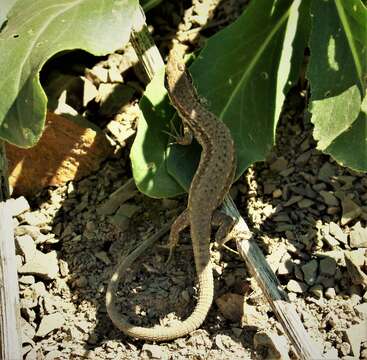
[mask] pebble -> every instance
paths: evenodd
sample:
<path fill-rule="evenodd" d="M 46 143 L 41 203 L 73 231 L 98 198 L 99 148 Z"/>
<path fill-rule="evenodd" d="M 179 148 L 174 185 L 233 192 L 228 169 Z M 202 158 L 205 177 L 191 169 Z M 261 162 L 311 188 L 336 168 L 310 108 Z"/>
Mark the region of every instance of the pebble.
<path fill-rule="evenodd" d="M 362 315 L 365 318 L 363 319 L 367 319 L 367 303 L 361 303 L 363 304 L 356 305 L 354 308 L 358 314 Z"/>
<path fill-rule="evenodd" d="M 322 195 L 323 201 L 324 203 L 329 206 L 335 207 L 339 206 L 339 202 L 338 200 L 332 192 L 328 191 L 321 190 L 320 193 L 321 197 Z"/>
<path fill-rule="evenodd" d="M 224 317 L 229 320 L 236 322 L 240 322 L 244 313 L 244 296 L 239 294 L 231 293 L 225 293 L 216 299 L 216 304 Z"/>
<path fill-rule="evenodd" d="M 345 331 L 345 335 L 347 340 L 350 345 L 352 354 L 358 358 L 359 358 L 360 354 L 361 343 L 364 337 L 365 339 L 366 337 L 366 333 L 367 323 L 365 322 L 366 323 L 357 324 L 353 325 L 348 329 Z"/>
<path fill-rule="evenodd" d="M 34 276 L 30 275 L 27 275 L 19 277 L 19 283 L 26 285 L 31 285 L 35 283 L 35 279 Z"/>
<path fill-rule="evenodd" d="M 330 234 L 334 236 L 337 240 L 344 244 L 347 244 L 347 241 L 348 237 L 342 230 L 339 226 L 339 225 L 333 222 L 330 222 L 329 226 L 329 230 Z"/>
<path fill-rule="evenodd" d="M 308 285 L 312 285 L 315 283 L 317 275 L 318 264 L 317 260 L 312 260 L 310 261 L 301 267 L 302 271 L 304 275 L 304 280 Z"/>
<path fill-rule="evenodd" d="M 351 248 L 367 248 L 367 228 L 363 227 L 362 226 L 360 222 L 357 222 L 352 228 L 350 234 L 350 239 L 349 243 Z"/>
<path fill-rule="evenodd" d="M 265 347 L 269 356 L 271 353 L 271 359 L 279 359 L 288 360 L 290 359 L 288 355 L 289 350 L 289 346 L 287 340 L 284 336 L 280 336 L 272 332 L 261 331 L 256 333 L 253 339 L 255 349 L 260 351 L 262 347 Z"/>
<path fill-rule="evenodd" d="M 316 298 L 320 299 L 323 295 L 323 289 L 322 285 L 318 284 L 317 284 L 313 286 L 309 289 L 309 293 L 310 291 Z"/>
<path fill-rule="evenodd" d="M 37 252 L 36 246 L 31 236 L 29 235 L 24 235 L 20 236 L 16 236 L 15 241 L 16 247 L 19 253 L 24 256 L 26 262 L 29 262 L 36 254 L 36 250 Z"/>
<path fill-rule="evenodd" d="M 281 189 L 278 188 L 276 189 L 272 192 L 272 196 L 274 199 L 279 198 L 283 195 L 283 193 Z"/>
<path fill-rule="evenodd" d="M 325 292 L 325 298 L 330 299 L 336 298 L 335 297 L 336 295 L 335 288 L 331 287 L 329 288 L 327 288 Z"/>
<path fill-rule="evenodd" d="M 275 172 L 280 172 L 286 169 L 287 169 L 288 165 L 288 160 L 287 160 L 283 157 L 279 157 L 270 165 L 270 169 Z"/>
<path fill-rule="evenodd" d="M 152 359 L 164 359 L 168 358 L 167 354 L 165 353 L 159 345 L 149 344 L 145 343 L 142 348 L 142 352 L 146 352 L 149 358 Z"/>
<path fill-rule="evenodd" d="M 299 201 L 298 200 L 298 205 L 300 209 L 305 209 L 311 207 L 314 203 L 315 202 L 309 199 L 303 199 Z"/>
<path fill-rule="evenodd" d="M 334 258 L 327 257 L 323 259 L 321 259 L 320 264 L 320 274 L 322 275 L 329 276 L 331 277 L 335 275 L 336 269 L 336 262 Z"/>
<path fill-rule="evenodd" d="M 48 219 L 46 215 L 38 211 L 33 211 L 35 212 L 28 212 L 21 216 L 21 219 L 31 226 L 37 226 L 39 227 L 44 225 L 48 223 Z"/>
<path fill-rule="evenodd" d="M 328 162 L 325 162 L 321 167 L 319 170 L 318 177 L 321 180 L 327 182 L 329 181 L 330 177 L 334 176 L 336 172 L 336 167 Z"/>
<path fill-rule="evenodd" d="M 348 197 L 344 197 L 342 201 L 342 212 L 341 225 L 345 225 L 354 220 L 360 216 L 362 212 L 362 210 L 353 200 Z"/>
<path fill-rule="evenodd" d="M 52 331 L 56 329 L 60 329 L 63 325 L 65 321 L 64 317 L 59 313 L 53 313 L 55 314 L 46 315 L 42 318 L 41 322 L 37 331 L 36 336 L 40 337 L 44 337 L 45 336 Z"/>
<path fill-rule="evenodd" d="M 37 250 L 35 254 L 31 260 L 23 265 L 18 271 L 21 274 L 29 274 L 39 276 L 39 277 L 51 280 L 56 279 L 59 271 L 57 256 L 56 251 L 52 251 L 46 254 L 44 254 Z"/>
<path fill-rule="evenodd" d="M 296 293 L 303 293 L 307 290 L 307 286 L 305 283 L 291 279 L 288 283 L 287 286 L 287 290 Z"/>
<path fill-rule="evenodd" d="M 344 255 L 348 272 L 349 275 L 353 284 L 357 285 L 362 284 L 367 287 L 367 276 L 360 268 L 364 263 L 364 254 L 356 250 L 354 251 L 345 252 Z"/>
<path fill-rule="evenodd" d="M 7 208 L 10 212 L 10 213 L 13 217 L 18 216 L 23 213 L 30 210 L 30 207 L 28 202 L 24 196 L 22 196 L 15 199 L 10 199 L 6 201 Z"/>

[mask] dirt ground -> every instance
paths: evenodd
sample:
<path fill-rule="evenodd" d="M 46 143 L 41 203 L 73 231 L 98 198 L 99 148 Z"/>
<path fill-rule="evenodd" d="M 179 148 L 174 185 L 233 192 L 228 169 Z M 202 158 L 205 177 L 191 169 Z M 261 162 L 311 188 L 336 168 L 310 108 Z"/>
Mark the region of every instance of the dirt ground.
<path fill-rule="evenodd" d="M 24 359 L 276 359 L 289 352 L 291 359 L 296 357 L 278 321 L 240 257 L 232 252 L 211 247 L 215 281 L 215 301 L 204 324 L 188 336 L 169 342 L 154 344 L 129 338 L 116 329 L 106 313 L 105 294 L 109 280 L 119 260 L 168 221 L 175 218 L 185 207 L 186 197 L 159 200 L 147 198 L 136 190 L 131 179 L 129 153 L 136 124 L 138 95 L 134 95 L 118 114 L 108 115 L 98 125 L 107 129 L 112 122 L 129 134 L 121 141 L 114 139 L 116 152 L 103 163 L 99 171 L 79 181 L 72 181 L 63 186 L 50 188 L 28 201 L 18 215 L 15 228 L 21 305 Z M 239 210 L 256 236 L 258 243 L 272 268 L 294 304 L 307 331 L 320 349 L 330 359 L 367 359 L 367 229 L 367 176 L 344 168 L 316 149 L 309 114 L 304 111 L 306 92 L 295 89 L 289 94 L 277 131 L 277 144 L 264 162 L 253 165 L 232 187 L 231 194 Z M 167 235 L 129 271 L 118 292 L 121 311 L 135 323 L 150 326 L 154 324 L 170 324 L 188 315 L 193 308 L 197 291 L 190 238 L 187 232 L 176 251 L 173 261 L 167 267 Z M 238 17 L 247 1 L 206 1 L 188 2 L 171 2 L 148 13 L 147 20 L 155 40 L 164 55 L 177 31 L 195 48 L 200 47 L 205 39 Z M 142 85 L 134 73 L 130 72 L 127 77 L 131 83 Z"/>

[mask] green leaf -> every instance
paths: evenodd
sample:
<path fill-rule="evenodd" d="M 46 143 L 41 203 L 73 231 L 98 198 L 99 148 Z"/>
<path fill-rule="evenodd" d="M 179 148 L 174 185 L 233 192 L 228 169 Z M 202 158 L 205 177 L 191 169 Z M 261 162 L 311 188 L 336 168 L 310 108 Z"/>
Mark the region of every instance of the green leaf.
<path fill-rule="evenodd" d="M 1 1 L 0 12 L 0 29 L 3 25 L 3 24 L 7 17 L 7 15 L 9 11 L 14 5 L 16 2 L 16 0 L 3 0 Z"/>
<path fill-rule="evenodd" d="M 314 1 L 311 8 L 312 16 L 312 30 L 310 43 L 311 51 L 311 59 L 308 71 L 311 87 L 311 103 L 312 121 L 314 125 L 314 137 L 318 141 L 317 148 L 330 155 L 341 164 L 362 171 L 367 171 L 367 116 L 366 109 L 367 57 L 367 10 L 360 0 L 340 1 L 342 0 Z"/>
<path fill-rule="evenodd" d="M 174 111 L 168 104 L 168 98 L 165 89 L 162 85 L 164 80 L 164 69 L 161 69 L 147 87 L 145 93 L 140 102 L 141 114 L 139 118 L 137 134 L 132 147 L 130 155 L 132 163 L 133 176 L 139 190 L 148 194 L 152 197 L 162 197 L 162 194 L 177 194 L 182 192 L 182 189 L 167 172 L 166 165 L 167 158 L 169 155 L 169 135 L 166 133 L 170 131 L 170 119 L 173 117 Z"/>
<path fill-rule="evenodd" d="M 39 71 L 47 60 L 54 55 L 62 51 L 76 49 L 83 49 L 96 55 L 104 55 L 122 47 L 129 39 L 133 17 L 138 5 L 137 0 L 121 0 L 117 1 L 103 0 L 81 0 L 77 1 L 65 0 L 18 0 L 8 14 L 8 20 L 0 35 L 0 72 L 2 76 L 0 82 L 0 138 L 21 147 L 29 147 L 35 144 L 41 135 L 44 125 L 47 99 L 39 81 Z"/>
<path fill-rule="evenodd" d="M 235 141 L 237 156 L 237 178 L 251 164 L 264 158 L 273 145 L 275 130 L 286 92 L 297 79 L 303 58 L 303 53 L 308 41 L 309 21 L 309 1 L 285 1 L 253 0 L 237 21 L 209 39 L 205 48 L 190 68 L 191 75 L 200 96 L 206 99 L 208 108 L 227 124 L 231 131 Z M 148 195 L 163 197 L 176 195 L 179 191 L 177 183 L 187 190 L 198 163 L 201 148 L 195 143 L 191 146 L 168 145 L 163 151 L 163 143 L 168 144 L 168 139 L 161 133 L 154 132 L 154 138 L 147 135 L 144 140 L 147 148 L 162 153 L 155 155 L 160 161 L 159 165 L 162 172 L 169 171 L 164 176 L 164 182 L 170 180 L 171 186 L 160 186 L 159 191 L 157 189 L 161 180 L 157 175 L 150 187 L 143 187 L 139 189 Z M 154 148 L 154 142 L 162 143 L 162 148 Z M 146 119 L 154 114 L 144 113 Z M 143 164 L 134 164 L 143 169 Z M 142 173 L 138 179 L 145 178 Z M 167 123 L 170 119 L 161 120 Z M 152 126 L 158 125 L 152 121 Z M 150 178 L 146 172 L 145 177 Z M 142 156 L 139 161 L 144 161 Z"/>

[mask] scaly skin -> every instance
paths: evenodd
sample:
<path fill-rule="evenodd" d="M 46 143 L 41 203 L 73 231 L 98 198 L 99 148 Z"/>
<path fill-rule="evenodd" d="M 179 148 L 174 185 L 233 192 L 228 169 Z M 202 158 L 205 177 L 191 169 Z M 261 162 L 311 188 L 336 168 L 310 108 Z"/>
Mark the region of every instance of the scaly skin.
<path fill-rule="evenodd" d="M 177 242 L 179 233 L 184 227 L 189 226 L 192 240 L 195 263 L 199 285 L 198 303 L 190 316 L 179 324 L 171 327 L 160 326 L 152 328 L 136 327 L 120 317 L 116 317 L 116 311 L 109 311 L 110 316 L 117 327 L 129 336 L 152 341 L 166 341 L 184 336 L 201 326 L 207 315 L 212 303 L 214 294 L 214 283 L 210 255 L 210 242 L 212 218 L 214 212 L 222 202 L 232 183 L 235 171 L 235 153 L 233 140 L 228 128 L 201 104 L 190 78 L 186 72 L 183 60 L 184 51 L 182 46 L 175 46 L 170 53 L 166 70 L 166 85 L 171 102 L 179 113 L 184 125 L 188 126 L 193 135 L 202 147 L 202 152 L 198 168 L 190 186 L 187 209 L 178 217 L 172 226 L 170 237 L 172 246 Z M 119 271 L 125 269 L 135 260 L 136 256 L 119 267 L 114 276 L 117 280 L 120 276 Z"/>

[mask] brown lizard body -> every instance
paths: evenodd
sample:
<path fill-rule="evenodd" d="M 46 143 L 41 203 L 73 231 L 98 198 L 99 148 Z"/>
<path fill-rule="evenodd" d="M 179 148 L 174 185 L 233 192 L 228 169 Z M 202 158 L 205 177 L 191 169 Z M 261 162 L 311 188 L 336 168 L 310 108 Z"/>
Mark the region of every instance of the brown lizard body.
<path fill-rule="evenodd" d="M 195 89 L 188 74 L 186 73 L 183 58 L 183 46 L 176 46 L 170 53 L 166 70 L 166 84 L 170 99 L 173 105 L 179 113 L 184 125 L 189 127 L 193 135 L 202 147 L 202 152 L 198 168 L 190 186 L 187 209 L 178 217 L 172 226 L 170 236 L 171 246 L 175 245 L 178 240 L 179 232 L 189 225 L 192 240 L 195 264 L 199 285 L 198 302 L 192 314 L 186 319 L 177 325 L 170 327 L 162 327 L 146 328 L 133 325 L 109 312 L 111 318 L 117 327 L 130 336 L 151 341 L 162 341 L 174 339 L 185 335 L 195 330 L 203 323 L 212 304 L 214 293 L 214 285 L 212 269 L 210 258 L 210 243 L 212 220 L 214 212 L 221 204 L 232 183 L 235 171 L 235 155 L 234 144 L 229 129 L 201 104 Z"/>

